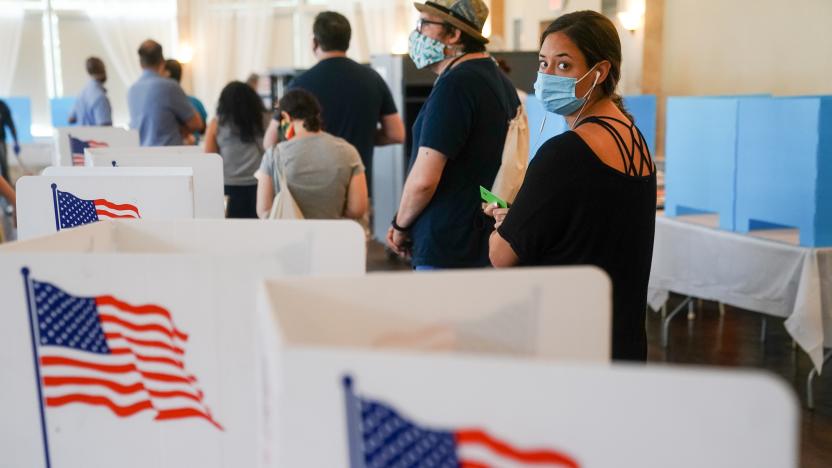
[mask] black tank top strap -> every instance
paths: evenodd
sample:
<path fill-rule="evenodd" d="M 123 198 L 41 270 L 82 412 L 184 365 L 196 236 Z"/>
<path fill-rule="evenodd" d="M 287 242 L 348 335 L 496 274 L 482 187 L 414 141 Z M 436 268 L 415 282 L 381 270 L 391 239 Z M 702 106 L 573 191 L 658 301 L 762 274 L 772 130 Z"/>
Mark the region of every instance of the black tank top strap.
<path fill-rule="evenodd" d="M 647 175 L 652 175 L 655 171 L 655 165 L 652 161 L 649 150 L 646 145 L 644 137 L 640 130 L 631 122 L 626 122 L 616 118 L 608 116 L 589 116 L 579 122 L 575 127 L 576 128 L 587 123 L 594 123 L 605 129 L 613 138 L 619 151 L 623 164 L 625 174 L 631 176 L 644 176 L 644 169 L 646 161 L 650 162 L 648 169 Z M 616 122 L 626 127 L 628 131 L 631 142 L 631 150 L 628 150 L 625 138 L 621 133 L 610 121 Z M 638 151 L 639 157 L 638 169 L 636 169 L 636 155 Z"/>

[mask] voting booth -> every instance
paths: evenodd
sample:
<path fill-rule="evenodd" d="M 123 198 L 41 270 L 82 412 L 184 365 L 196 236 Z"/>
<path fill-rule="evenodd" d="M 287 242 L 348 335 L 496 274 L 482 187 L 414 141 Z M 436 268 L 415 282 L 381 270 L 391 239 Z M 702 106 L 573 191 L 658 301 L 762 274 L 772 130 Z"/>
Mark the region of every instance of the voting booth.
<path fill-rule="evenodd" d="M 734 198 L 737 172 L 736 159 L 739 104 L 742 98 L 736 97 L 670 97 L 667 101 L 666 119 L 665 214 L 670 217 L 691 214 L 714 213 L 718 215 L 720 229 L 734 230 L 735 209 Z"/>
<path fill-rule="evenodd" d="M 362 228 L 351 221 L 185 220 L 98 223 L 50 236 L 0 247 L 0 284 L 5 284 L 2 320 L 0 362 L 5 377 L 0 407 L 5 422 L 0 425 L 0 466 L 44 467 L 47 454 L 54 466 L 113 467 L 256 467 L 261 461 L 265 412 L 261 395 L 264 367 L 257 344 L 256 283 L 264 277 L 329 274 L 361 275 L 365 266 L 365 243 Z"/>
<path fill-rule="evenodd" d="M 33 142 L 33 137 L 31 133 L 32 120 L 32 103 L 30 97 L 20 96 L 6 96 L 0 98 L 5 102 L 9 109 L 11 114 L 12 120 L 15 124 L 18 140 L 21 144 Z"/>
<path fill-rule="evenodd" d="M 655 158 L 656 154 L 655 150 L 656 146 L 657 132 L 657 95 L 631 95 L 623 97 L 623 102 L 627 110 L 633 117 L 635 124 L 641 132 L 649 148 L 651 155 Z"/>
<path fill-rule="evenodd" d="M 832 247 L 832 96 L 806 96 L 802 97 L 745 99 L 739 106 L 739 137 L 737 148 L 736 231 L 745 233 L 751 230 L 777 227 L 799 229 L 800 245 L 806 247 Z"/>
<path fill-rule="evenodd" d="M 371 274 L 361 278 L 277 279 L 264 282 L 258 305 L 264 325 L 261 329 L 270 372 L 265 397 L 274 416 L 265 429 L 270 441 L 264 457 L 266 466 L 318 466 L 351 467 L 391 466 L 393 460 L 430 461 L 435 466 L 546 466 L 733 467 L 738 466 L 797 467 L 798 409 L 793 393 L 779 381 L 757 374 L 609 366 L 610 285 L 602 271 L 587 267 L 419 274 Z M 718 399 L 701 399 L 702 395 L 721 395 Z"/>
<path fill-rule="evenodd" d="M 86 165 L 96 167 L 188 167 L 193 170 L 194 184 L 194 214 L 196 218 L 208 218 L 221 219 L 225 217 L 224 197 L 223 166 L 222 158 L 217 154 L 207 154 L 199 152 L 199 148 L 192 146 L 178 146 L 174 147 L 140 148 L 125 150 L 104 150 L 88 149 L 86 156 Z"/>
<path fill-rule="evenodd" d="M 106 147 L 115 148 L 140 147 L 139 134 L 135 129 L 128 130 L 114 127 L 72 126 L 74 127 L 60 127 L 55 129 L 55 153 L 53 153 L 53 166 L 84 166 L 84 149 L 89 148 Z"/>
<path fill-rule="evenodd" d="M 96 147 L 89 147 L 84 149 L 85 161 L 85 165 L 99 165 L 90 160 L 90 156 L 110 157 L 110 163 L 117 162 L 117 157 L 124 156 L 167 155 L 192 154 L 205 154 L 201 146 L 193 145 L 175 145 L 173 146 L 156 146 L 150 147 L 144 146 L 124 148 Z"/>
<path fill-rule="evenodd" d="M 124 169 L 98 168 L 50 167 L 40 176 L 28 176 L 20 178 L 17 183 L 18 238 L 22 240 L 53 233 L 102 220 L 125 219 L 186 219 L 194 217 L 193 171 L 189 168 L 128 168 Z"/>
<path fill-rule="evenodd" d="M 569 128 L 563 116 L 546 111 L 540 101 L 532 94 L 527 97 L 525 104 L 528 120 L 528 125 L 530 137 L 529 146 L 530 153 L 529 160 L 532 160 L 541 146 L 551 138 L 569 130 Z"/>
<path fill-rule="evenodd" d="M 265 285 L 260 306 L 263 315 L 275 320 L 280 339 L 291 345 L 296 340 L 326 346 L 414 349 L 448 352 L 484 353 L 608 362 L 611 354 L 611 285 L 603 270 L 590 267 L 573 268 L 523 269 L 504 271 L 439 272 L 415 276 L 408 273 L 373 274 L 359 278 L 317 278 L 313 281 L 298 279 L 273 280 Z"/>
<path fill-rule="evenodd" d="M 746 466 L 778 468 L 798 466 L 798 404 L 788 386 L 762 373 L 642 367 L 552 364 L 511 358 L 349 350 L 295 343 L 275 355 L 280 373 L 271 408 L 277 414 L 269 466 L 304 466 L 353 467 L 392 466 L 394 460 L 427 460 L 434 466 L 508 466 L 684 468 L 731 468 Z"/>

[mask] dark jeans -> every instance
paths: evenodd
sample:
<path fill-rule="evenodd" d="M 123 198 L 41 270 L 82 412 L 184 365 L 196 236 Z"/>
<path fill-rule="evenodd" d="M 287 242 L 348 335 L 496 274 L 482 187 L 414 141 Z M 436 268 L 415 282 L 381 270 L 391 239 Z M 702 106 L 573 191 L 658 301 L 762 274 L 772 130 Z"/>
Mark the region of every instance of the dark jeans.
<path fill-rule="evenodd" d="M 257 218 L 256 207 L 256 203 L 257 185 L 245 186 L 236 186 L 224 185 L 224 194 L 228 196 L 228 200 L 226 212 L 226 218 Z"/>

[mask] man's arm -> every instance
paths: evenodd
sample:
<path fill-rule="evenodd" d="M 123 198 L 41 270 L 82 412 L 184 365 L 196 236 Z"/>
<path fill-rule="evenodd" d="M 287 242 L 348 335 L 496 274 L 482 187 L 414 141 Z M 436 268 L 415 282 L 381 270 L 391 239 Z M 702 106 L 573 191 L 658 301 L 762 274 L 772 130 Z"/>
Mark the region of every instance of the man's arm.
<path fill-rule="evenodd" d="M 196 132 L 201 131 L 204 127 L 204 123 L 199 113 L 194 110 L 193 115 L 184 123 L 184 127 L 190 132 Z"/>
<path fill-rule="evenodd" d="M 377 132 L 375 142 L 375 146 L 382 146 L 386 145 L 399 144 L 405 142 L 405 130 L 403 122 L 399 114 L 397 112 L 392 114 L 386 115 L 381 118 L 381 127 Z"/>
<path fill-rule="evenodd" d="M 109 100 L 106 96 L 102 96 L 96 104 L 93 110 L 94 120 L 95 118 L 96 125 L 103 126 L 112 126 L 112 121 L 111 108 Z"/>
<path fill-rule="evenodd" d="M 429 203 L 434 195 L 448 159 L 443 153 L 427 147 L 420 147 L 416 160 L 406 180 L 396 221 L 399 226 L 407 227 L 411 226 Z"/>

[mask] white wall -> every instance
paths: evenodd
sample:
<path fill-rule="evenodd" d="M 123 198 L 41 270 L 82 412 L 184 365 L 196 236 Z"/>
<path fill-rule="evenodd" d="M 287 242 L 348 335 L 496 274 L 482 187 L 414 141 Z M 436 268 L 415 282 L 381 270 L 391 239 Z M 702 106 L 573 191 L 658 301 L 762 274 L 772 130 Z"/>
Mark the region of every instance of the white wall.
<path fill-rule="evenodd" d="M 521 39 L 519 46 L 516 50 L 530 51 L 539 49 L 540 27 L 540 22 L 552 20 L 565 13 L 582 10 L 601 10 L 601 0 L 562 0 L 553 3 L 565 4 L 566 8 L 562 10 L 558 9 L 550 9 L 550 0 L 505 0 L 505 43 L 507 51 L 514 49 L 513 39 L 515 32 L 515 20 L 522 20 Z"/>
<path fill-rule="evenodd" d="M 662 89 L 668 95 L 701 95 L 751 93 L 800 94 L 832 94 L 832 1 L 828 0 L 666 0 L 663 30 Z"/>

